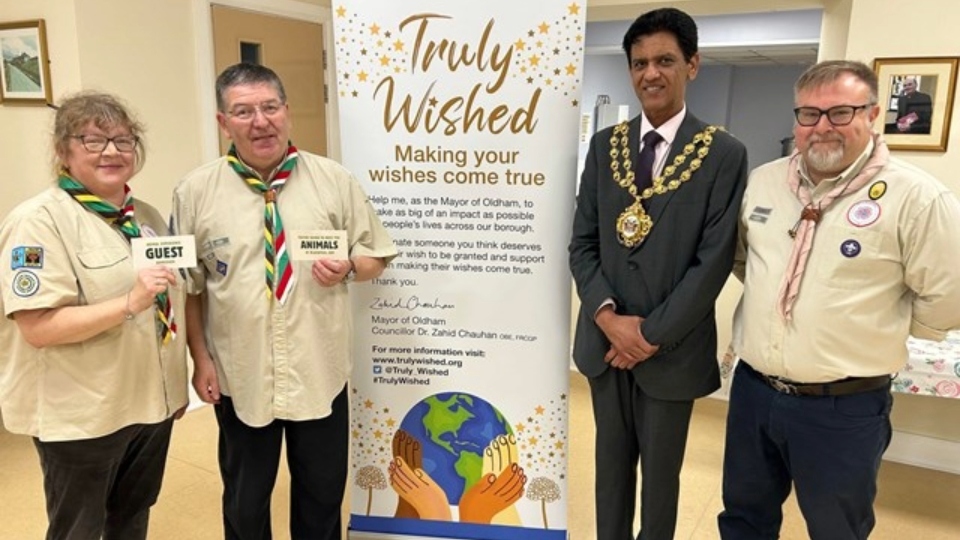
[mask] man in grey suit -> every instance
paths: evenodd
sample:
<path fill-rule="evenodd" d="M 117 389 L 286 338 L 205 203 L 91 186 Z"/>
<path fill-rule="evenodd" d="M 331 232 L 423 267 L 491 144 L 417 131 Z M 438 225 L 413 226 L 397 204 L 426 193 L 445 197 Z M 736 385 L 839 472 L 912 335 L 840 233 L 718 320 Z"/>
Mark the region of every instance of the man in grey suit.
<path fill-rule="evenodd" d="M 672 540 L 676 524 L 680 473 L 694 399 L 711 393 L 719 387 L 714 300 L 726 282 L 733 263 L 739 206 L 747 172 L 746 150 L 741 143 L 721 129 L 703 123 L 685 110 L 685 85 L 696 77 L 699 65 L 696 24 L 687 14 L 669 7 L 642 14 L 630 27 L 623 40 L 633 86 L 642 106 L 642 115 L 598 133 L 592 140 L 581 181 L 569 252 L 571 269 L 581 302 L 574 347 L 574 361 L 590 383 L 596 426 L 596 511 L 598 540 L 632 540 L 638 460 L 642 466 L 641 529 L 638 540 Z"/>

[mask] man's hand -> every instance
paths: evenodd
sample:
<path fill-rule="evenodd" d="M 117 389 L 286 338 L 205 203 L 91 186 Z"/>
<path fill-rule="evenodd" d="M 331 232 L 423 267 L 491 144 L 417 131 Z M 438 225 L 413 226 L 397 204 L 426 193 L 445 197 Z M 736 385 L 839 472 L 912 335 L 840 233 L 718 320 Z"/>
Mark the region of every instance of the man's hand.
<path fill-rule="evenodd" d="M 644 361 L 654 355 L 659 347 L 651 344 L 641 335 L 640 326 L 644 319 L 638 316 L 616 314 L 611 306 L 606 306 L 599 311 L 596 317 L 596 323 L 604 333 L 611 343 L 610 349 L 603 359 L 613 367 L 620 369 L 630 369 L 640 362 Z"/>

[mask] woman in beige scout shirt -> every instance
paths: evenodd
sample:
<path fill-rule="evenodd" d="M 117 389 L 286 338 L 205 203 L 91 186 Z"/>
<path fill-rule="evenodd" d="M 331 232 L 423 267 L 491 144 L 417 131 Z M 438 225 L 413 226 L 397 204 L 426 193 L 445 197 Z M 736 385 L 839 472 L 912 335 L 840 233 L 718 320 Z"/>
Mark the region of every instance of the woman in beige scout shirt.
<path fill-rule="evenodd" d="M 173 420 L 181 416 L 187 403 L 185 340 L 176 327 L 182 316 L 183 292 L 172 270 L 160 266 L 134 270 L 131 253 L 131 238 L 167 234 L 166 223 L 156 209 L 132 197 L 128 183 L 143 164 L 142 126 L 115 97 L 85 92 L 66 99 L 56 114 L 53 142 L 58 178 L 54 185 L 13 209 L 0 226 L 0 249 L 9 264 L 0 265 L 3 317 L 0 321 L 0 338 L 8 352 L 0 359 L 0 408 L 8 431 L 33 436 L 43 472 L 49 526 L 46 539 L 146 539 L 149 510 L 159 494 Z"/>

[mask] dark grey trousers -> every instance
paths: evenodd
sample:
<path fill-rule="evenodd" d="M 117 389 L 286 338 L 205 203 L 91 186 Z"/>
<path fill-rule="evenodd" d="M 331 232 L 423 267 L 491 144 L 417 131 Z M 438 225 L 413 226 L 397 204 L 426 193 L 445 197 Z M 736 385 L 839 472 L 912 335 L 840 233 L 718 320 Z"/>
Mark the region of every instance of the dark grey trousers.
<path fill-rule="evenodd" d="M 129 426 L 109 435 L 93 439 L 59 442 L 44 442 L 34 439 L 43 474 L 48 520 L 46 540 L 146 540 L 150 507 L 156 502 L 161 486 L 173 422 L 172 418 L 158 424 Z"/>

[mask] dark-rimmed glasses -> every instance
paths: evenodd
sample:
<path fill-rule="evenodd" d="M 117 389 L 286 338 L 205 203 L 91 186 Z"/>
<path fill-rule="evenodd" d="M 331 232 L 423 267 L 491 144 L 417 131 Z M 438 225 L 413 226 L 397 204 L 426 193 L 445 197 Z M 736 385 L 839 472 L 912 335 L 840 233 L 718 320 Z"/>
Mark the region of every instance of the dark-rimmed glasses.
<path fill-rule="evenodd" d="M 846 105 L 835 106 L 825 110 L 814 107 L 798 107 L 793 110 L 797 123 L 801 126 L 808 127 L 815 126 L 819 121 L 822 116 L 826 115 L 830 123 L 834 126 L 844 126 L 850 124 L 859 110 L 866 109 L 874 105 L 871 102 L 860 106 Z"/>
<path fill-rule="evenodd" d="M 122 135 L 114 137 L 106 137 L 98 135 L 74 135 L 72 138 L 79 140 L 84 149 L 91 153 L 102 153 L 106 148 L 108 144 L 112 142 L 117 151 L 123 153 L 129 153 L 135 150 L 139 142 L 139 137 L 131 135 Z"/>

